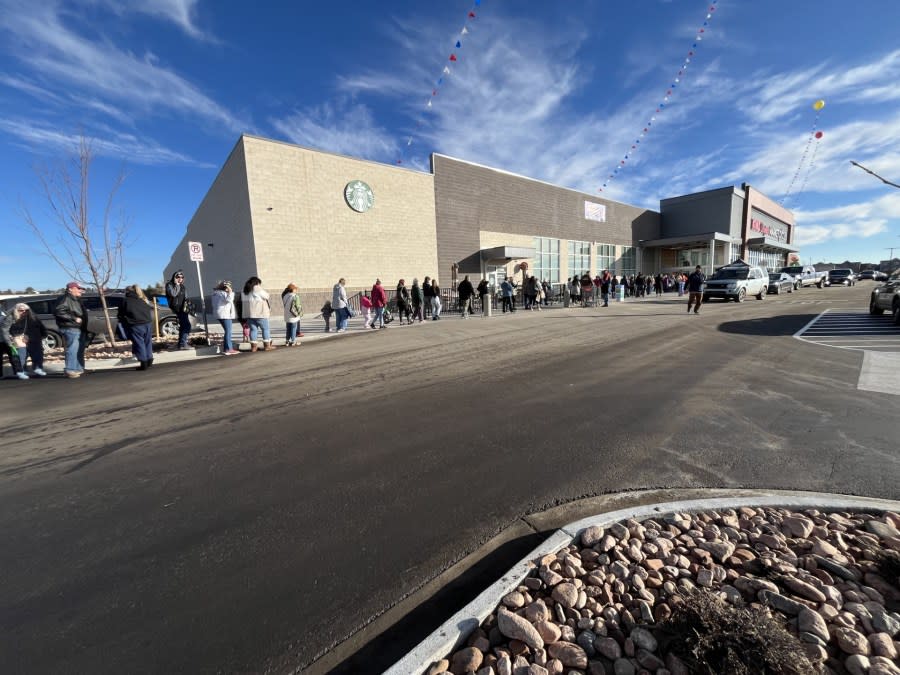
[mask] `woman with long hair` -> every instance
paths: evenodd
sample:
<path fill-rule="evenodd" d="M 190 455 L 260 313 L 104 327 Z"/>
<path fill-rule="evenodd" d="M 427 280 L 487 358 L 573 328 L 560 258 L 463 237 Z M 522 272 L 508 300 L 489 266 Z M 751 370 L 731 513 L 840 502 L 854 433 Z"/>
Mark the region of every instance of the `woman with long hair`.
<path fill-rule="evenodd" d="M 126 288 L 124 299 L 118 310 L 118 322 L 125 327 L 125 331 L 132 343 L 132 353 L 141 365 L 136 370 L 144 371 L 153 365 L 152 337 L 151 328 L 153 321 L 153 310 L 140 286 L 135 284 Z"/>
<path fill-rule="evenodd" d="M 284 309 L 284 318 L 286 325 L 286 339 L 285 346 L 292 347 L 301 343 L 296 339 L 304 334 L 299 332 L 300 320 L 303 314 L 301 300 L 298 292 L 298 288 L 295 284 L 291 283 L 284 290 L 281 296 Z"/>
<path fill-rule="evenodd" d="M 241 298 L 242 302 L 242 317 L 248 321 L 250 329 L 251 352 L 256 352 L 260 350 L 256 340 L 261 332 L 263 345 L 262 351 L 270 351 L 276 349 L 272 342 L 270 331 L 269 320 L 271 310 L 270 305 L 270 297 L 267 291 L 263 288 L 261 279 L 255 276 L 251 276 L 244 285 Z"/>
<path fill-rule="evenodd" d="M 224 333 L 222 355 L 234 355 L 240 353 L 233 347 L 232 336 L 232 326 L 236 316 L 235 295 L 230 281 L 224 280 L 216 284 L 212 297 L 212 303 L 214 314 L 221 325 Z"/>

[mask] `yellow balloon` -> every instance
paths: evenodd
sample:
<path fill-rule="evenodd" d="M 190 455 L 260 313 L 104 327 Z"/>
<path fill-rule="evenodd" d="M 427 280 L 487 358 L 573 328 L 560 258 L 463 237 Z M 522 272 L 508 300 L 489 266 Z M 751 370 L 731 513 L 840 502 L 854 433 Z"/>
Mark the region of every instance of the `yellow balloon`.
<path fill-rule="evenodd" d="M 816 101 L 813 105 L 814 110 L 819 111 L 825 107 L 825 101 L 820 99 Z"/>

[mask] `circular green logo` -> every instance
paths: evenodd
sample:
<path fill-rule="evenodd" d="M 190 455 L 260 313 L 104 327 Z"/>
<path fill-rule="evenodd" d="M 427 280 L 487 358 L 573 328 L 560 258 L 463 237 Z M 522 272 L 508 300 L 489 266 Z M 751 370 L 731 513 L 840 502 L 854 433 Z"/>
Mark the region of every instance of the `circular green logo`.
<path fill-rule="evenodd" d="M 349 207 L 358 212 L 362 213 L 370 209 L 374 204 L 374 194 L 371 188 L 364 182 L 359 180 L 355 180 L 348 183 L 345 188 L 345 199 Z"/>

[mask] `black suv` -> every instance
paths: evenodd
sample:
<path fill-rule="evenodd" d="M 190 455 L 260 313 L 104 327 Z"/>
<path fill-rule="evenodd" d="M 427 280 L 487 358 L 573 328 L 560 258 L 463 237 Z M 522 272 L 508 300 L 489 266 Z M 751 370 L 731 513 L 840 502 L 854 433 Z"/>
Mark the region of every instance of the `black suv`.
<path fill-rule="evenodd" d="M 856 282 L 856 276 L 851 269 L 845 268 L 840 269 L 833 269 L 828 272 L 828 280 L 831 286 L 840 285 L 853 286 Z"/>
<path fill-rule="evenodd" d="M 61 294 L 41 294 L 6 298 L 0 302 L 4 311 L 10 313 L 16 304 L 21 303 L 28 304 L 37 317 L 41 320 L 47 330 L 47 336 L 44 341 L 44 349 L 63 347 L 62 335 L 55 321 L 54 310 Z M 80 297 L 88 311 L 87 331 L 92 336 L 106 333 L 106 328 L 99 294 L 86 292 Z M 158 306 L 159 331 L 161 336 L 178 336 L 179 329 L 177 316 L 168 307 Z M 110 291 L 105 296 L 114 332 L 118 332 L 118 322 L 117 317 L 118 309 L 124 299 L 124 292 Z"/>

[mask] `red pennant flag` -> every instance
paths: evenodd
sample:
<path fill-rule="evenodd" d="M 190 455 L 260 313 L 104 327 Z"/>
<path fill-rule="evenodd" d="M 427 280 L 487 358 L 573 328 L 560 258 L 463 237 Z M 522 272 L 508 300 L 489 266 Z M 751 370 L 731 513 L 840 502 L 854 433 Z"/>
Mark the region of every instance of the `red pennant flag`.
<path fill-rule="evenodd" d="M 436 96 L 438 92 L 436 91 L 438 90 L 433 90 L 432 95 L 432 96 Z"/>
<path fill-rule="evenodd" d="M 457 58 L 455 54 L 451 54 L 449 58 L 450 61 L 456 62 L 457 60 Z"/>
<path fill-rule="evenodd" d="M 472 11 L 470 11 L 468 15 L 469 18 L 475 18 L 475 13 Z"/>

